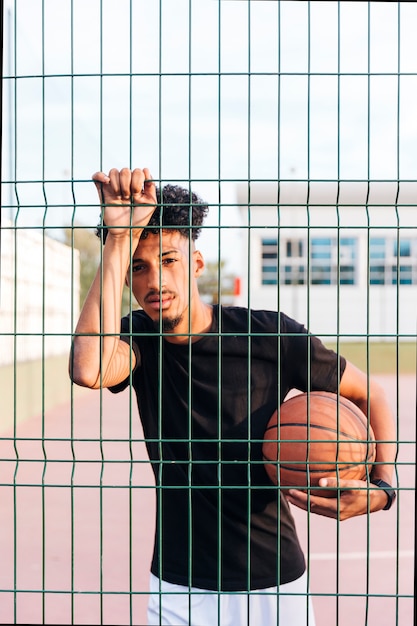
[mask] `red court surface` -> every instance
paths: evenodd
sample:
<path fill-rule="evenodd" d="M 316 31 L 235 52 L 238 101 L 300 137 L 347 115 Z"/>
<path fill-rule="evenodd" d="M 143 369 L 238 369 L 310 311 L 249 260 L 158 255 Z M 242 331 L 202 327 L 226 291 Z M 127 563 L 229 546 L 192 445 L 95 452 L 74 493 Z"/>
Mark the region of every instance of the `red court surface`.
<path fill-rule="evenodd" d="M 1 470 L 0 485 L 0 623 L 39 624 L 145 624 L 149 565 L 153 541 L 154 498 L 153 481 L 143 442 L 135 402 L 132 397 L 132 421 L 129 425 L 129 391 L 115 397 L 108 392 L 87 391 L 73 403 L 49 411 L 44 420 L 35 417 L 18 427 L 16 444 L 9 433 L 4 433 L 0 445 Z M 294 513 L 310 566 L 310 586 L 314 598 L 317 626 L 411 626 L 413 622 L 414 545 L 415 377 L 404 376 L 399 385 L 399 433 L 400 447 L 398 471 L 400 488 L 397 508 L 370 516 L 339 523 L 295 509 Z M 392 377 L 380 377 L 396 411 L 397 397 L 396 380 Z"/>

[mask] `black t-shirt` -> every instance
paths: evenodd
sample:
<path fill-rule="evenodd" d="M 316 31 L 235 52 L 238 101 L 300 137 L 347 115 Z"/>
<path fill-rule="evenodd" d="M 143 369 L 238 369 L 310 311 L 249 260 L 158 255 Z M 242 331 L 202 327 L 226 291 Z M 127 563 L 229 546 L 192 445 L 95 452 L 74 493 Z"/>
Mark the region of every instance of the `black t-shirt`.
<path fill-rule="evenodd" d="M 127 341 L 131 334 L 133 347 L 139 349 L 141 362 L 131 375 L 157 488 L 157 518 L 152 573 L 168 582 L 211 590 L 240 591 L 270 587 L 296 580 L 305 571 L 305 564 L 288 504 L 268 479 L 262 460 L 262 442 L 266 426 L 275 409 L 291 389 L 336 391 L 346 362 L 327 348 L 301 325 L 283 314 L 232 307 L 214 307 L 212 327 L 206 335 L 182 345 L 170 343 L 161 337 L 144 311 L 136 311 L 122 320 L 122 334 Z M 120 391 L 130 383 L 128 379 L 111 390 Z"/>

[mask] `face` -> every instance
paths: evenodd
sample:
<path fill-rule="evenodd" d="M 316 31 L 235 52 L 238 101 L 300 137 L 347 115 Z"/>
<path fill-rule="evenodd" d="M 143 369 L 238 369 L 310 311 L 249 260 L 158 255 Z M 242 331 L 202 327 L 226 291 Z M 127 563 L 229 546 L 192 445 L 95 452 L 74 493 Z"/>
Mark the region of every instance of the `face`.
<path fill-rule="evenodd" d="M 179 332 L 182 327 L 188 328 L 188 324 L 190 313 L 190 302 L 198 297 L 198 292 L 196 279 L 203 271 L 204 263 L 201 253 L 195 249 L 193 243 L 176 231 L 163 231 L 161 240 L 159 234 L 149 234 L 147 238 L 140 241 L 132 259 L 131 271 L 128 276 L 131 281 L 132 292 L 139 304 L 159 329 L 160 317 L 162 315 L 162 329 L 166 332 L 174 331 Z"/>

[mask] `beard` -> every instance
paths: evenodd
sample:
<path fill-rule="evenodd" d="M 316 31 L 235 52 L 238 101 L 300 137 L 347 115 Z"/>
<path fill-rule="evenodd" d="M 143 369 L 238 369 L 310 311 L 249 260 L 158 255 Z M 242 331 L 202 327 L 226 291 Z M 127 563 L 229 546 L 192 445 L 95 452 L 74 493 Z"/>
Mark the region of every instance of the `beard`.
<path fill-rule="evenodd" d="M 155 330 L 159 332 L 161 328 L 163 332 L 169 332 L 174 330 L 181 322 L 183 318 L 182 316 L 171 318 L 166 318 L 161 320 L 157 320 L 153 321 L 154 326 Z"/>

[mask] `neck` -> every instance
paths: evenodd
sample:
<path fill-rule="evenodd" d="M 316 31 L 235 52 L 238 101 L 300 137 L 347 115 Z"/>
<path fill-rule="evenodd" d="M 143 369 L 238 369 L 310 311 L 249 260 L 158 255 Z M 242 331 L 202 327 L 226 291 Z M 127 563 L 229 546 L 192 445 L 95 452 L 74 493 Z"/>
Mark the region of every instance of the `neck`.
<path fill-rule="evenodd" d="M 171 343 L 181 344 L 198 341 L 201 337 L 198 335 L 208 332 L 211 326 L 213 317 L 213 311 L 212 306 L 205 303 L 200 298 L 194 300 L 191 311 L 187 308 L 178 324 L 172 331 L 164 332 L 164 339 Z"/>

